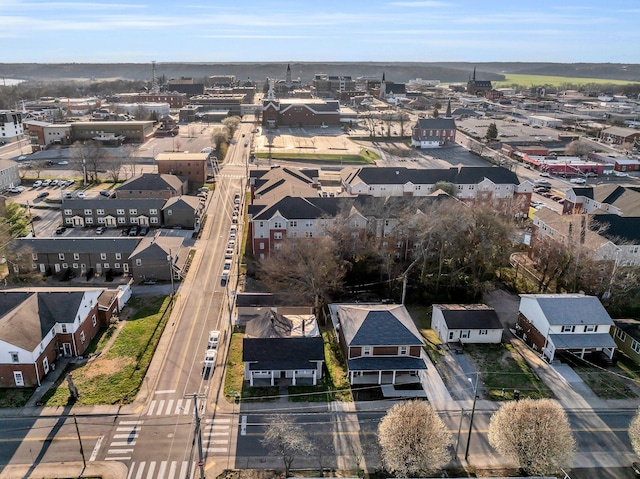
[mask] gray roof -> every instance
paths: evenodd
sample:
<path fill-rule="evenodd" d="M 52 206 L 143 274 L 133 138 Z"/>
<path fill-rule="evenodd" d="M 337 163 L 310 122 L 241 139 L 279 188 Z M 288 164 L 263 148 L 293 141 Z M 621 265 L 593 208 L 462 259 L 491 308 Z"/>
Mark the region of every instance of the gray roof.
<path fill-rule="evenodd" d="M 162 236 L 158 234 L 154 236 L 143 237 L 129 256 L 129 259 L 140 258 L 153 258 L 161 260 L 166 260 L 168 255 L 172 255 L 175 256 L 181 250 L 184 238 L 180 237 L 176 237 Z"/>
<path fill-rule="evenodd" d="M 337 312 L 346 342 L 348 346 L 400 346 L 423 345 L 423 341 L 412 319 L 403 305 L 361 304 L 339 304 L 337 308 Z"/>
<path fill-rule="evenodd" d="M 640 244 L 640 217 L 625 217 L 614 214 L 596 214 L 592 216 L 592 220 L 589 225 L 592 230 L 599 231 L 602 236 L 617 244 L 623 242 L 636 245 Z"/>
<path fill-rule="evenodd" d="M 494 309 L 488 307 L 484 305 L 433 305 L 441 310 L 448 329 L 504 329 Z"/>
<path fill-rule="evenodd" d="M 419 119 L 414 128 L 439 130 L 448 129 L 456 129 L 455 119 L 451 118 L 437 117 L 439 118 L 425 118 Z"/>
<path fill-rule="evenodd" d="M 143 173 L 124 182 L 116 191 L 125 190 L 140 190 L 144 191 L 153 190 L 164 190 L 168 188 L 177 191 L 181 189 L 186 180 L 179 177 L 179 176 L 167 174 Z"/>
<path fill-rule="evenodd" d="M 68 237 L 62 238 L 20 238 L 17 243 L 18 248 L 28 247 L 35 253 L 99 253 L 123 253 L 127 254 L 134 251 L 141 238 L 114 238 L 78 237 L 76 238 Z"/>
<path fill-rule="evenodd" d="M 62 204 L 62 209 L 82 209 L 86 208 L 90 209 L 101 208 L 105 209 L 108 208 L 114 209 L 121 208 L 156 209 L 160 210 L 163 206 L 166 200 L 162 199 L 136 198 L 108 198 L 100 196 L 95 198 L 74 199 L 63 199 Z"/>
<path fill-rule="evenodd" d="M 522 294 L 521 298 L 532 298 L 538 303 L 547 320 L 550 325 L 575 325 L 579 324 L 592 325 L 613 325 L 613 321 L 597 297 L 577 294 Z"/>
<path fill-rule="evenodd" d="M 345 180 L 350 183 L 355 183 L 359 177 L 366 185 L 381 184 L 407 184 L 407 183 L 432 185 L 441 181 L 457 184 L 478 184 L 486 178 L 497 184 L 510 184 L 519 185 L 520 181 L 515 173 L 503 167 L 454 167 L 447 169 L 415 169 L 400 167 L 363 167 Z"/>
<path fill-rule="evenodd" d="M 14 292 L 0 292 L 0 311 L 4 312 L 0 318 L 0 339 L 14 345 L 32 352 L 42 340 L 51 330 L 57 322 L 73 322 L 86 292 Z"/>
<path fill-rule="evenodd" d="M 316 365 L 311 363 L 324 360 L 324 345 L 322 337 L 313 337 L 311 338 L 243 338 L 243 362 L 255 362 L 249 368 L 256 370 L 276 370 L 315 369 Z"/>
<path fill-rule="evenodd" d="M 169 207 L 179 209 L 191 211 L 195 211 L 201 208 L 201 201 L 199 197 L 195 196 L 176 196 L 168 199 L 162 208 L 163 210 L 169 208 Z"/>
<path fill-rule="evenodd" d="M 401 371 L 426 370 L 427 366 L 422 358 L 406 356 L 392 357 L 384 357 L 368 356 L 348 360 L 348 369 L 351 371 L 378 371 L 383 370 L 387 371 L 392 370 Z"/>
<path fill-rule="evenodd" d="M 236 297 L 236 307 L 262 306 L 269 306 L 273 305 L 273 293 L 238 293 Z"/>
<path fill-rule="evenodd" d="M 549 340 L 556 349 L 598 348 L 615 348 L 616 346 L 615 342 L 609 333 L 584 333 L 580 334 L 570 333 L 565 333 L 563 334 L 549 334 Z"/>

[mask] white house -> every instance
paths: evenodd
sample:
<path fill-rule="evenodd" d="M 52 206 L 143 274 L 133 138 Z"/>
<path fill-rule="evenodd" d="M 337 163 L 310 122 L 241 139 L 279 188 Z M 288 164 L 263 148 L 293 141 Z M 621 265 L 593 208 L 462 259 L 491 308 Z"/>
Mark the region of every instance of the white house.
<path fill-rule="evenodd" d="M 503 327 L 494 309 L 482 304 L 433 304 L 432 326 L 443 343 L 457 342 L 466 343 L 488 343 L 499 344 L 502 339 Z"/>
<path fill-rule="evenodd" d="M 541 352 L 547 360 L 552 361 L 558 351 L 565 351 L 584 358 L 585 354 L 601 352 L 611 359 L 615 350 L 616 345 L 610 333 L 613 321 L 597 297 L 578 294 L 522 294 L 516 328 L 518 334 L 535 349 Z"/>

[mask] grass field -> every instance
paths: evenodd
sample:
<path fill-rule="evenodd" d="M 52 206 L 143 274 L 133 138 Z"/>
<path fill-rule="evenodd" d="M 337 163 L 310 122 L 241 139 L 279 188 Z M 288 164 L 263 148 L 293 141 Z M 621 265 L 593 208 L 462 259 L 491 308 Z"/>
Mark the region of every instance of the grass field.
<path fill-rule="evenodd" d="M 596 84 L 607 84 L 622 85 L 640 83 L 623 80 L 618 80 L 591 78 L 566 77 L 556 76 L 518 74 L 505 74 L 506 80 L 501 82 L 491 82 L 496 87 L 503 87 L 515 84 L 526 87 L 531 86 L 535 86 L 550 85 L 554 86 L 573 85 Z"/>
<path fill-rule="evenodd" d="M 316 154 L 312 153 L 274 152 L 271 153 L 272 160 L 312 161 L 317 162 L 325 162 L 359 164 L 373 164 L 376 159 L 379 159 L 378 155 L 373 151 L 363 148 L 359 154 Z M 256 158 L 265 159 L 269 158 L 269 152 L 258 152 L 255 154 Z"/>

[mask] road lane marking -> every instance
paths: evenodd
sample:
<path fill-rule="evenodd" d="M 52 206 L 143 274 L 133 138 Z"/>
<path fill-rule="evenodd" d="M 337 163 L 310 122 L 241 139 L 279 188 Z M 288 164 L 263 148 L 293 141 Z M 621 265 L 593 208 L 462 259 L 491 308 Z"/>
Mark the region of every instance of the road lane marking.
<path fill-rule="evenodd" d="M 129 472 L 127 476 L 127 479 L 130 479 L 133 471 L 134 465 L 135 467 L 135 462 L 132 462 L 130 467 Z"/>
<path fill-rule="evenodd" d="M 89 459 L 89 461 L 95 461 L 96 458 L 102 442 L 104 437 L 105 436 L 100 436 L 97 441 L 95 446 Z"/>
<path fill-rule="evenodd" d="M 247 416 L 245 415 L 243 415 L 241 419 L 241 436 L 246 436 L 247 420 Z"/>
<path fill-rule="evenodd" d="M 209 418 L 211 419 L 206 419 L 205 423 L 229 423 L 231 422 L 231 418 Z"/>
<path fill-rule="evenodd" d="M 208 453 L 226 453 L 228 450 L 228 448 L 204 448 L 203 450 Z"/>
<path fill-rule="evenodd" d="M 126 441 L 124 442 L 113 442 L 109 445 L 113 447 L 124 446 L 134 446 L 136 443 L 136 441 Z"/>
<path fill-rule="evenodd" d="M 137 432 L 141 429 L 139 427 L 135 426 L 133 428 L 129 427 L 118 427 L 117 426 L 116 431 L 120 431 L 123 432 L 125 431 L 130 432 Z"/>
<path fill-rule="evenodd" d="M 189 465 L 187 461 L 183 461 L 182 464 L 182 466 L 180 472 L 179 478 L 186 478 L 187 476 L 188 465 Z"/>
<path fill-rule="evenodd" d="M 172 413 L 172 409 L 174 401 L 173 399 L 169 400 L 168 400 L 165 414 L 168 415 L 169 415 Z"/>
<path fill-rule="evenodd" d="M 170 478 L 174 478 L 175 476 L 175 471 L 177 466 L 176 461 L 172 461 L 171 464 L 168 477 Z"/>
<path fill-rule="evenodd" d="M 167 461 L 162 461 L 159 468 L 158 475 L 156 479 L 164 479 L 164 475 L 166 471 Z"/>
<path fill-rule="evenodd" d="M 117 434 L 113 436 L 113 439 L 129 439 L 138 438 L 139 435 L 138 434 L 134 434 L 128 433 L 130 434 Z"/>
<path fill-rule="evenodd" d="M 209 444 L 219 444 L 217 445 L 224 444 L 228 444 L 228 440 L 220 439 L 216 439 L 214 440 L 208 440 Z"/>
<path fill-rule="evenodd" d="M 175 389 L 170 389 L 172 390 L 161 390 L 155 391 L 154 395 L 161 394 L 168 394 L 175 393 Z"/>
<path fill-rule="evenodd" d="M 131 453 L 135 450 L 132 448 L 128 449 L 108 449 L 107 453 L 110 454 L 118 454 L 127 453 Z"/>
<path fill-rule="evenodd" d="M 165 400 L 160 400 L 158 404 L 158 407 L 156 411 L 156 415 L 161 415 L 164 408 Z"/>
<path fill-rule="evenodd" d="M 130 425 L 143 424 L 144 421 L 142 420 L 132 420 L 128 421 L 120 421 L 119 424 L 122 425 Z"/>
<path fill-rule="evenodd" d="M 130 460 L 131 458 L 131 456 L 123 456 L 119 457 L 109 457 L 105 458 L 105 461 L 119 461 Z"/>

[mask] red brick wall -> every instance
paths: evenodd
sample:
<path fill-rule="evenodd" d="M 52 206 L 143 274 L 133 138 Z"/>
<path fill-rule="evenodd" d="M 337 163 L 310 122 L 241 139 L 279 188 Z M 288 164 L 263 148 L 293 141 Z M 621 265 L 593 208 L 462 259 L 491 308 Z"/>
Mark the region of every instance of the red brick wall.
<path fill-rule="evenodd" d="M 158 173 L 163 174 L 172 174 L 186 177 L 189 181 L 200 184 L 206 183 L 206 162 L 197 160 L 163 160 L 157 162 L 158 168 Z"/>

